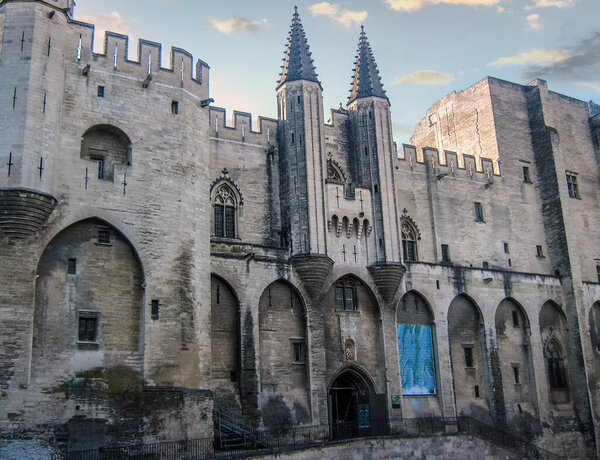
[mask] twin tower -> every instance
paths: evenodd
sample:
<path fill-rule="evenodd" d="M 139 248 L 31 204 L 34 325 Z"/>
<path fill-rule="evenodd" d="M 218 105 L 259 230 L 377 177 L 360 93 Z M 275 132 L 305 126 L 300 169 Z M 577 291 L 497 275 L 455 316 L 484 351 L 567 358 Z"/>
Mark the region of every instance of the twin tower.
<path fill-rule="evenodd" d="M 383 87 L 370 45 L 362 26 L 347 109 L 332 110 L 331 125 L 324 122 L 321 84 L 318 79 L 301 21 L 295 8 L 281 73 L 277 88 L 283 233 L 289 236 L 292 255 L 297 256 L 312 256 L 327 255 L 337 263 L 349 262 L 367 265 L 376 281 L 380 276 L 389 280 L 390 276 L 399 282 L 401 277 L 399 232 L 394 190 L 393 162 L 395 151 L 392 135 L 390 104 Z M 350 247 L 335 237 L 341 233 L 338 228 L 348 235 L 352 233 L 358 236 L 359 244 Z"/>

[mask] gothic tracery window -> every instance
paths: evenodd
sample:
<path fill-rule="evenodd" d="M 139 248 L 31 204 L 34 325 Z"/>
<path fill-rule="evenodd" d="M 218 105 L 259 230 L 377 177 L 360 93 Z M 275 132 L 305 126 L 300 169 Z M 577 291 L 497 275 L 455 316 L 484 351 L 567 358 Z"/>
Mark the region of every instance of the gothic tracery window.
<path fill-rule="evenodd" d="M 551 389 L 559 389 L 567 387 L 567 380 L 562 348 L 559 342 L 553 337 L 548 343 L 545 349 L 545 356 L 547 364 L 549 383 Z"/>
<path fill-rule="evenodd" d="M 327 180 L 340 183 L 344 183 L 344 180 L 343 175 L 339 168 L 338 168 L 336 164 L 330 160 L 329 160 L 327 164 Z"/>
<path fill-rule="evenodd" d="M 228 184 L 224 183 L 216 190 L 213 202 L 214 216 L 214 236 L 221 237 L 232 238 L 236 237 L 237 224 L 236 219 L 238 205 L 236 195 L 232 189 Z"/>
<path fill-rule="evenodd" d="M 405 261 L 418 261 L 417 246 L 417 232 L 413 225 L 407 220 L 403 220 L 401 228 L 402 242 L 403 256 Z"/>

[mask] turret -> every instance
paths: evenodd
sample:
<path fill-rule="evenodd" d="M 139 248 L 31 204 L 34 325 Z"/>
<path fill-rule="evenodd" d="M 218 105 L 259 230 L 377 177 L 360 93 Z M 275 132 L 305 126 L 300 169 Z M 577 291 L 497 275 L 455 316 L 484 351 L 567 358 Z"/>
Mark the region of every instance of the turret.
<path fill-rule="evenodd" d="M 323 187 L 325 175 L 325 167 L 323 159 L 324 139 L 322 132 L 323 116 L 322 88 L 317 76 L 305 34 L 296 8 L 295 8 L 280 78 L 277 87 L 280 152 L 282 211 L 283 226 L 293 255 L 326 254 L 324 210 L 323 205 Z"/>
<path fill-rule="evenodd" d="M 347 104 L 351 125 L 350 141 L 352 152 L 350 160 L 352 173 L 356 182 L 371 189 L 374 231 L 376 242 L 376 258 L 378 262 L 400 262 L 398 230 L 398 220 L 395 201 L 393 167 L 393 146 L 390 104 L 383 87 L 371 48 L 362 26 L 361 31 L 349 98 Z"/>

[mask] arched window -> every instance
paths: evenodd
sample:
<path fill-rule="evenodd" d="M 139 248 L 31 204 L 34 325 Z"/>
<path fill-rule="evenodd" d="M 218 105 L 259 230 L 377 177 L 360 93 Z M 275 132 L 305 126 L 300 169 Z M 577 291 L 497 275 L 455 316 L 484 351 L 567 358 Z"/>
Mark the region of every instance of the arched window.
<path fill-rule="evenodd" d="M 327 180 L 331 182 L 343 184 L 345 182 L 345 178 L 343 173 L 340 167 L 333 160 L 328 160 L 327 167 Z"/>
<path fill-rule="evenodd" d="M 237 234 L 237 214 L 238 204 L 235 192 L 226 182 L 219 186 L 215 192 L 213 202 L 214 216 L 214 236 L 230 238 L 235 238 Z"/>
<path fill-rule="evenodd" d="M 417 232 L 414 226 L 407 220 L 403 219 L 401 230 L 402 241 L 403 255 L 404 261 L 418 261 L 417 244 Z"/>
<path fill-rule="evenodd" d="M 356 294 L 356 287 L 354 283 L 350 280 L 340 280 L 335 287 L 335 296 L 336 310 L 355 311 L 358 309 Z"/>
<path fill-rule="evenodd" d="M 551 338 L 545 348 L 545 357 L 547 361 L 549 384 L 551 389 L 561 389 L 567 387 L 567 381 L 562 348 L 559 342 L 555 338 Z"/>

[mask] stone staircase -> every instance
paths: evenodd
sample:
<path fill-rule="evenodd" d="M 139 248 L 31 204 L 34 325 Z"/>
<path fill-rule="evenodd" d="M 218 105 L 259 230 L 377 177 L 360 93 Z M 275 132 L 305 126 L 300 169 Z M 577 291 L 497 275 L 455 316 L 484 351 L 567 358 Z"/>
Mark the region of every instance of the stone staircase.
<path fill-rule="evenodd" d="M 241 415 L 235 414 L 218 409 L 215 409 L 213 413 L 214 431 L 214 444 L 216 450 L 237 449 L 255 449 L 259 447 L 257 431 L 252 427 L 242 421 Z"/>

